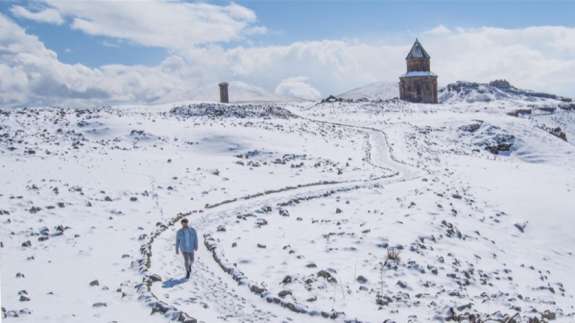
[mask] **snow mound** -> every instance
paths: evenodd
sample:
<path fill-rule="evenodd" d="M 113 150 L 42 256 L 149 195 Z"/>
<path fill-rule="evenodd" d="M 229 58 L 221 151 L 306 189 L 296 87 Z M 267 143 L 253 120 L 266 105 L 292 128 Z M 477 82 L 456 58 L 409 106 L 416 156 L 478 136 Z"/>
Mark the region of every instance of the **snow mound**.
<path fill-rule="evenodd" d="M 553 101 L 557 103 L 564 103 L 563 106 L 573 101 L 569 98 L 563 97 L 552 94 L 545 93 L 521 89 L 515 87 L 505 80 L 497 80 L 487 83 L 481 83 L 461 81 L 449 84 L 439 90 L 439 101 L 442 103 L 461 103 L 488 102 L 500 100 L 518 100 L 530 102 Z"/>
<path fill-rule="evenodd" d="M 480 120 L 477 120 L 473 123 L 464 125 L 459 127 L 458 130 L 460 136 L 471 147 L 475 146 L 488 151 L 494 154 L 507 154 L 514 149 L 513 148 L 515 141 L 515 136 L 503 129 Z"/>
<path fill-rule="evenodd" d="M 331 96 L 324 100 L 329 100 L 351 102 L 384 101 L 399 97 L 399 85 L 395 82 L 374 82 L 362 87 L 356 88 L 335 96 Z"/>
<path fill-rule="evenodd" d="M 503 157 L 507 160 L 519 161 L 534 164 L 548 164 L 560 165 L 572 162 L 570 158 L 572 147 L 568 142 L 566 133 L 559 127 L 555 127 L 550 123 L 546 124 L 541 122 L 528 119 L 515 120 L 511 119 L 504 120 L 488 117 L 482 120 L 478 119 L 467 120 L 463 123 L 459 122 L 450 125 L 424 129 L 428 133 L 435 133 L 436 138 L 427 137 L 426 141 L 438 143 L 435 148 L 443 147 L 443 153 L 455 153 L 461 155 L 472 155 L 479 156 L 474 153 L 486 152 L 485 158 L 490 159 L 495 156 Z M 441 133 L 447 129 L 447 138 L 441 138 Z"/>
<path fill-rule="evenodd" d="M 183 117 L 197 117 L 220 118 L 278 118 L 287 119 L 293 117 L 292 113 L 285 109 L 275 105 L 233 104 L 205 103 L 201 103 L 197 104 L 192 104 L 185 106 L 178 106 L 171 109 L 170 112 L 175 115 Z"/>
<path fill-rule="evenodd" d="M 107 125 L 100 121 L 96 120 L 81 120 L 76 124 L 79 129 L 87 134 L 89 134 L 99 136 L 108 134 L 110 132 L 110 128 Z"/>
<path fill-rule="evenodd" d="M 137 129 L 132 129 L 129 134 L 128 137 L 134 140 L 139 141 L 152 141 L 157 139 L 159 138 L 155 135 L 143 130 Z"/>

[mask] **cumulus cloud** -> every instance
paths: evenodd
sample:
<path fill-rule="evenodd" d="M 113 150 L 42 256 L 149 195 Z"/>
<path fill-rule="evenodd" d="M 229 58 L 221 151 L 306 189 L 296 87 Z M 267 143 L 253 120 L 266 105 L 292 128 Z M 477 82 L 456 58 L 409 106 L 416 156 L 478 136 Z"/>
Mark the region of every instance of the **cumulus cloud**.
<path fill-rule="evenodd" d="M 237 4 L 231 3 L 225 6 L 196 2 L 149 0 L 72 1 L 52 0 L 39 0 L 37 1 L 48 8 L 40 12 L 34 13 L 20 6 L 13 6 L 11 10 L 18 15 L 30 19 L 41 21 L 41 17 L 47 18 L 48 14 L 59 17 L 62 22 L 62 16 L 70 19 L 71 23 L 70 27 L 90 35 L 104 36 L 126 40 L 142 45 L 173 49 L 188 48 L 196 45 L 217 42 L 225 42 L 240 39 L 245 35 L 265 32 L 265 28 L 256 24 L 256 15 L 252 10 Z"/>
<path fill-rule="evenodd" d="M 321 98 L 321 93 L 316 89 L 308 83 L 308 77 L 294 77 L 285 79 L 280 82 L 275 89 L 275 93 L 281 96 L 289 97 L 293 97 L 312 100 L 316 100 Z"/>
<path fill-rule="evenodd" d="M 475 81 L 487 81 L 497 78 L 505 78 L 518 86 L 568 95 L 575 95 L 575 80 L 572 76 L 575 72 L 575 28 L 556 26 L 541 26 L 516 29 L 510 29 L 486 27 L 464 29 L 460 28 L 450 29 L 443 27 L 440 32 L 436 29 L 424 34 L 424 45 L 432 56 L 432 67 L 438 74 L 442 83 L 463 79 Z"/>
<path fill-rule="evenodd" d="M 278 46 L 225 48 L 215 45 L 196 46 L 174 50 L 157 66 L 139 66 L 109 65 L 93 68 L 78 64 L 65 64 L 35 36 L 28 33 L 12 20 L 0 14 L 0 105 L 156 103 L 197 99 L 217 98 L 216 84 L 223 80 L 243 84 L 230 89 L 230 96 L 247 99 L 243 94 L 272 97 L 276 95 L 315 98 L 335 94 L 376 81 L 396 82 L 405 69 L 404 57 L 414 39 L 406 39 L 400 44 L 329 40 L 299 42 Z M 463 80 L 486 82 L 498 78 L 504 78 L 519 87 L 575 96 L 575 28 L 561 27 L 533 27 L 517 29 L 485 28 L 464 29 L 441 26 L 420 35 L 420 39 L 432 57 L 432 70 L 438 74 L 440 84 Z M 233 18 L 252 19 L 251 11 L 232 4 L 228 14 Z"/>
<path fill-rule="evenodd" d="M 13 5 L 10 10 L 14 16 L 38 22 L 45 23 L 60 25 L 64 23 L 64 19 L 57 10 L 49 8 L 43 9 L 37 11 L 33 11 L 21 6 Z"/>
<path fill-rule="evenodd" d="M 282 46 L 252 47 L 241 47 L 226 49 L 215 47 L 196 48 L 178 52 L 178 61 L 182 64 L 177 71 L 184 77 L 190 77 L 200 74 L 204 77 L 216 77 L 220 79 L 230 78 L 258 85 L 267 89 L 274 89 L 283 80 L 291 78 L 295 75 L 307 78 L 306 82 L 311 85 L 323 95 L 330 94 L 336 94 L 349 88 L 384 79 L 396 80 L 398 75 L 405 69 L 403 58 L 410 45 L 406 41 L 406 46 L 392 46 L 368 44 L 358 42 L 325 40 L 321 41 L 297 42 Z M 199 70 L 209 66 L 209 73 L 200 73 Z"/>
<path fill-rule="evenodd" d="M 6 17 L 0 14 L 0 105 L 21 105 L 32 104 L 36 105 L 55 104 L 79 104 L 125 102 L 143 102 L 153 95 L 160 97 L 166 94 L 165 88 L 174 84 L 176 80 L 164 77 L 161 73 L 156 73 L 157 69 L 140 66 L 127 67 L 123 66 L 108 66 L 97 69 L 89 68 L 80 64 L 71 65 L 62 63 L 54 52 L 46 48 L 38 38 L 25 32 L 21 27 Z M 148 73 L 157 74 L 148 79 Z"/>

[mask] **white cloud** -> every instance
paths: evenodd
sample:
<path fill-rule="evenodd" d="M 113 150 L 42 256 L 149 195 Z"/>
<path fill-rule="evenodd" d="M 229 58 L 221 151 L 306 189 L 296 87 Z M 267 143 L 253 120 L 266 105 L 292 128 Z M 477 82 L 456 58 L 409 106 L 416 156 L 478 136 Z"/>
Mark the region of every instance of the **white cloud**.
<path fill-rule="evenodd" d="M 211 94 L 210 86 L 224 80 L 252 86 L 252 93 L 265 91 L 308 98 L 340 93 L 352 88 L 376 81 L 396 82 L 405 69 L 404 57 L 414 39 L 405 39 L 402 45 L 351 41 L 335 41 L 331 40 L 298 42 L 282 46 L 224 48 L 217 46 L 192 47 L 174 51 L 157 66 L 139 66 L 109 65 L 98 68 L 90 68 L 80 64 L 65 64 L 35 36 L 28 34 L 14 22 L 0 14 L 0 105 L 49 104 L 81 104 L 152 103 L 186 100 L 200 97 L 198 89 Z M 432 57 L 432 68 L 439 76 L 440 84 L 462 80 L 485 82 L 503 77 L 519 87 L 575 96 L 575 28 L 559 27 L 533 27 L 518 29 L 486 28 L 465 29 L 441 27 L 421 35 L 420 39 Z M 250 18 L 249 13 L 230 9 L 234 16 Z"/>
<path fill-rule="evenodd" d="M 442 83 L 463 79 L 475 81 L 487 81 L 497 78 L 504 78 L 518 86 L 568 95 L 575 95 L 575 79 L 571 76 L 575 74 L 575 28 L 556 26 L 542 26 L 517 29 L 508 29 L 487 27 L 467 29 L 454 29 L 438 34 L 431 33 L 424 35 L 424 45 L 432 57 L 432 67 L 438 74 Z"/>
<path fill-rule="evenodd" d="M 427 34 L 432 35 L 437 35 L 448 34 L 452 32 L 449 28 L 443 25 L 438 25 L 427 32 Z"/>
<path fill-rule="evenodd" d="M 275 90 L 275 93 L 281 96 L 289 97 L 293 97 L 314 100 L 321 98 L 321 93 L 316 89 L 308 83 L 307 77 L 292 77 L 280 81 Z"/>
<path fill-rule="evenodd" d="M 149 0 L 72 1 L 52 0 L 37 0 L 49 8 L 43 11 L 55 12 L 71 20 L 71 28 L 81 31 L 90 35 L 105 36 L 130 41 L 141 45 L 174 49 L 188 48 L 201 44 L 238 40 L 247 35 L 265 32 L 265 28 L 256 24 L 257 17 L 253 11 L 240 5 L 232 3 L 225 6 L 196 2 Z M 30 19 L 30 12 L 21 7 L 17 7 L 18 11 L 26 11 Z"/>
<path fill-rule="evenodd" d="M 165 94 L 162 90 L 162 86 L 168 86 L 175 81 L 163 79 L 160 74 L 148 80 L 145 76 L 146 72 L 156 70 L 137 66 L 129 68 L 121 67 L 117 68 L 123 70 L 122 77 L 118 78 L 112 66 L 100 69 L 92 69 L 79 64 L 71 65 L 60 62 L 55 53 L 45 47 L 43 43 L 36 37 L 28 34 L 19 26 L 4 16 L 0 14 L 0 104 L 4 105 L 49 104 L 64 104 L 69 103 L 88 104 L 94 102 L 100 103 L 124 101 L 128 100 L 142 101 L 154 94 L 161 95 Z M 122 92 L 127 89 L 127 93 Z"/>
<path fill-rule="evenodd" d="M 274 89 L 282 80 L 291 78 L 295 75 L 306 77 L 308 83 L 312 83 L 316 89 L 324 95 L 332 93 L 336 94 L 352 87 L 376 81 L 384 78 L 395 79 L 404 69 L 403 58 L 407 49 L 401 46 L 397 47 L 365 44 L 357 42 L 337 41 L 328 41 L 298 42 L 283 46 L 255 47 L 246 48 L 240 47 L 225 50 L 219 47 L 197 48 L 179 52 L 179 56 L 183 62 L 183 66 L 178 69 L 179 73 L 187 73 L 192 71 L 197 76 L 199 67 L 204 68 L 210 72 L 203 74 L 207 77 L 229 78 L 255 84 L 268 89 Z M 188 74 L 183 77 L 193 77 Z"/>
<path fill-rule="evenodd" d="M 11 12 L 14 16 L 35 21 L 37 22 L 61 25 L 64 23 L 64 19 L 57 10 L 50 8 L 43 9 L 36 11 L 32 11 L 19 5 L 15 5 L 10 8 Z"/>

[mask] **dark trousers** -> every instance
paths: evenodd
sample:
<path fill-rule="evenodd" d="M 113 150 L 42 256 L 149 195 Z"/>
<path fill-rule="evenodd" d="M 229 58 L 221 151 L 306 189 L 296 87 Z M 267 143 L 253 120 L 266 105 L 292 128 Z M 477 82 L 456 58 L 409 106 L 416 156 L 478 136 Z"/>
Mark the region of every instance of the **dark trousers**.
<path fill-rule="evenodd" d="M 186 271 L 191 271 L 191 267 L 194 261 L 194 252 L 182 252 L 184 258 Z"/>

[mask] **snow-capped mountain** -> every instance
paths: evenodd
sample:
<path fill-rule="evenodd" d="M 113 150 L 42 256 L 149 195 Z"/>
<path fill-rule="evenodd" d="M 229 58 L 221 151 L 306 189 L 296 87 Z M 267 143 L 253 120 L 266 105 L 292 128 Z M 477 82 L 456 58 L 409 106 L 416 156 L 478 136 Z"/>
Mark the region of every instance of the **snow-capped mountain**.
<path fill-rule="evenodd" d="M 545 102 L 565 103 L 567 105 L 573 101 L 569 98 L 563 97 L 557 95 L 527 90 L 519 89 L 515 87 L 505 80 L 496 80 L 488 83 L 481 83 L 458 81 L 459 82 L 449 84 L 439 90 L 439 98 L 441 103 L 462 103 L 487 102 L 503 100 L 518 101 L 522 101 L 530 103 Z"/>
<path fill-rule="evenodd" d="M 340 98 L 346 101 L 353 101 L 357 102 L 364 101 L 381 101 L 399 97 L 399 86 L 397 82 L 382 82 L 377 82 L 371 83 L 365 86 L 359 87 L 345 92 L 335 96 L 336 98 Z"/>

